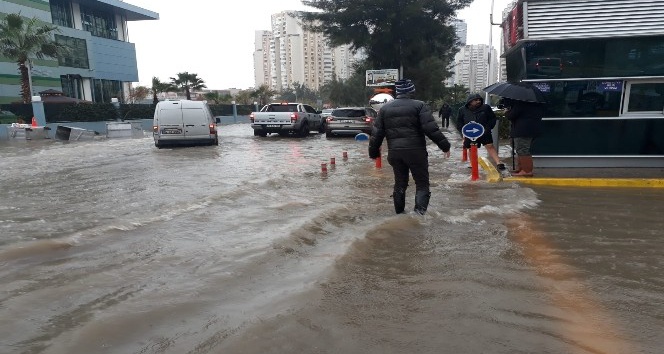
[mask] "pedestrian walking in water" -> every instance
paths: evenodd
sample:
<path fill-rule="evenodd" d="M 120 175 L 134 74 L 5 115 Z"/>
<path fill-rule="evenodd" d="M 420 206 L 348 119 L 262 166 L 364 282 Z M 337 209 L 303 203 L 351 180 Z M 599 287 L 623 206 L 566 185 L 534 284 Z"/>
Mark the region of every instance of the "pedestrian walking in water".
<path fill-rule="evenodd" d="M 439 128 L 428 105 L 421 101 L 413 99 L 415 92 L 415 87 L 411 80 L 404 79 L 395 82 L 396 98 L 382 106 L 374 123 L 368 149 L 370 158 L 374 159 L 380 157 L 380 148 L 384 139 L 387 139 L 388 151 L 387 161 L 392 166 L 394 175 L 393 196 L 394 207 L 397 214 L 404 213 L 406 200 L 406 192 L 409 182 L 409 174 L 412 174 L 416 189 L 414 212 L 423 215 L 427 210 L 430 198 L 428 154 L 426 146 L 426 137 L 432 140 L 443 152 L 446 159 L 450 156 L 450 143 Z"/>
<path fill-rule="evenodd" d="M 500 160 L 497 152 L 493 143 L 492 134 L 491 130 L 496 126 L 497 118 L 490 105 L 484 103 L 482 96 L 478 94 L 472 94 L 468 96 L 465 105 L 460 108 L 456 119 L 456 127 L 460 134 L 463 126 L 473 121 L 484 126 L 484 134 L 474 141 L 479 147 L 484 146 L 499 171 L 503 171 L 506 169 L 504 164 Z M 471 147 L 471 140 L 464 137 L 463 147 L 467 149 Z"/>
<path fill-rule="evenodd" d="M 446 103 L 444 103 L 441 107 L 438 113 L 439 118 L 442 120 L 441 124 L 443 128 L 447 128 L 449 127 L 451 112 L 452 114 L 452 108 Z"/>
<path fill-rule="evenodd" d="M 542 103 L 519 101 L 520 100 L 503 99 L 502 102 L 505 108 L 505 116 L 511 123 L 510 135 L 513 140 L 513 147 L 518 158 L 518 167 L 512 172 L 512 176 L 533 177 L 533 162 L 531 150 L 534 140 L 542 133 L 542 119 L 545 113 L 544 105 Z"/>

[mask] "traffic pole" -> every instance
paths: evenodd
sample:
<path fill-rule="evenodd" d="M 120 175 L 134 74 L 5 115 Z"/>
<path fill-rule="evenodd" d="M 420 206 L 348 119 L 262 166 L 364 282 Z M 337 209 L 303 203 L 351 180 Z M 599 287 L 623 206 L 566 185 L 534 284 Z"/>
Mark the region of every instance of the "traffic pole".
<path fill-rule="evenodd" d="M 470 153 L 471 167 L 472 172 L 471 173 L 471 181 L 475 181 L 479 179 L 478 157 L 478 151 L 476 142 L 472 142 L 471 145 Z"/>
<path fill-rule="evenodd" d="M 468 149 L 464 147 L 463 149 L 462 158 L 462 162 L 464 162 L 468 161 L 468 153 L 467 151 Z"/>
<path fill-rule="evenodd" d="M 379 154 L 379 155 L 375 160 L 375 167 L 378 168 L 382 168 L 382 157 L 380 153 Z M 380 152 L 380 150 L 378 151 Z"/>

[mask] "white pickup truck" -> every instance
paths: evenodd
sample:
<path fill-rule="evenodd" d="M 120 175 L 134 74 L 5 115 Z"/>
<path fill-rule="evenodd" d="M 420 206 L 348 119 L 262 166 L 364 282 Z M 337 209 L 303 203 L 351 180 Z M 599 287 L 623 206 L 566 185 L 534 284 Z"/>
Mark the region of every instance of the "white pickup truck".
<path fill-rule="evenodd" d="M 322 118 L 320 112 L 307 104 L 297 103 L 271 103 L 266 105 L 258 112 L 254 112 L 250 114 L 251 126 L 254 130 L 254 136 L 259 136 L 264 137 L 271 133 L 277 133 L 283 136 L 293 134 L 302 137 L 308 136 L 312 130 L 322 133 L 325 131 L 325 122 Z"/>

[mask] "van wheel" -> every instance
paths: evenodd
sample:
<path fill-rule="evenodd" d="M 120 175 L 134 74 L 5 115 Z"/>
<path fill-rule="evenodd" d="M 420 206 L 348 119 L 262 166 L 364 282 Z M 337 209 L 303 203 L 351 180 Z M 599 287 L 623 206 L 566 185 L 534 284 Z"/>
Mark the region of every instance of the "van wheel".
<path fill-rule="evenodd" d="M 267 135 L 267 133 L 262 131 L 256 130 L 254 130 L 254 136 L 266 137 Z"/>
<path fill-rule="evenodd" d="M 326 131 L 326 138 L 331 138 L 333 137 L 333 133 L 330 131 Z"/>
<path fill-rule="evenodd" d="M 320 123 L 318 133 L 322 133 L 325 132 L 326 128 L 325 130 L 325 125 L 322 121 L 321 124 Z"/>
<path fill-rule="evenodd" d="M 157 142 L 155 142 L 155 147 L 159 149 L 161 149 L 163 147 L 162 144 L 161 144 Z"/>
<path fill-rule="evenodd" d="M 302 137 L 306 137 L 309 135 L 309 131 L 310 132 L 308 123 L 305 122 L 301 127 L 300 132 L 299 130 L 299 135 Z"/>

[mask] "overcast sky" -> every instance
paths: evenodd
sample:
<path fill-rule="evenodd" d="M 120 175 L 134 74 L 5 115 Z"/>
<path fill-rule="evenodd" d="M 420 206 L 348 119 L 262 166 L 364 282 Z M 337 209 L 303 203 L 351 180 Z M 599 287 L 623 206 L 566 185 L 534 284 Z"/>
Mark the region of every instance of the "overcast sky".
<path fill-rule="evenodd" d="M 156 76 L 162 81 L 168 81 L 178 73 L 185 71 L 196 74 L 205 81 L 208 89 L 226 89 L 231 88 L 246 89 L 254 86 L 253 54 L 254 48 L 254 34 L 256 30 L 270 30 L 270 15 L 287 10 L 313 10 L 303 6 L 300 0 L 239 0 L 228 6 L 228 1 L 210 0 L 167 1 L 141 0 L 126 0 L 127 3 L 158 13 L 160 18 L 156 21 L 138 21 L 128 22 L 129 41 L 135 43 L 136 47 L 140 85 L 151 86 L 152 77 Z M 468 44 L 489 44 L 489 24 L 491 0 L 475 0 L 471 6 L 459 12 L 459 17 L 468 23 Z M 494 20 L 499 22 L 501 12 L 512 0 L 494 0 Z M 500 47 L 500 29 L 494 25 L 493 44 L 496 49 Z"/>

